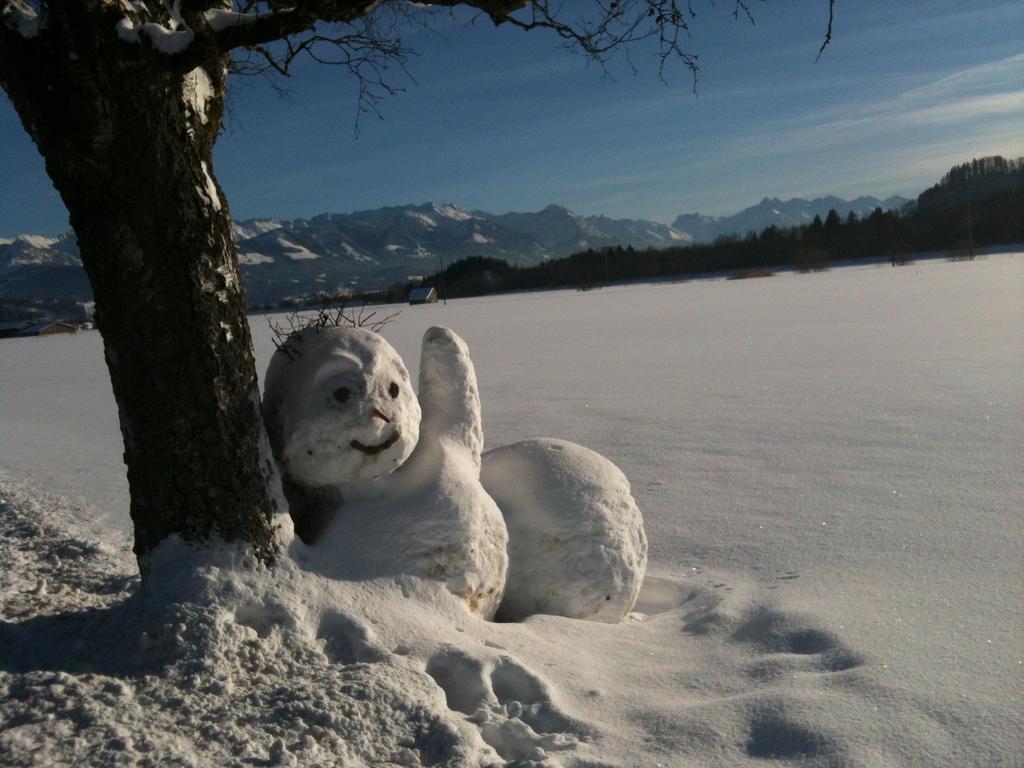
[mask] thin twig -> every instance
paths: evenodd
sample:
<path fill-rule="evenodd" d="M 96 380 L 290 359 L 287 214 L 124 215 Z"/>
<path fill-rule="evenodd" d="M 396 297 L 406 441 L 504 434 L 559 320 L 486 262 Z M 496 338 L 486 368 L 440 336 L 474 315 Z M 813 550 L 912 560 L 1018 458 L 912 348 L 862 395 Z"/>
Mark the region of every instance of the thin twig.
<path fill-rule="evenodd" d="M 833 27 L 834 13 L 837 0 L 829 0 L 829 13 L 826 34 L 815 61 L 819 61 L 827 46 L 831 43 L 833 31 Z"/>
<path fill-rule="evenodd" d="M 320 329 L 334 327 L 365 328 L 375 333 L 380 333 L 385 326 L 401 313 L 397 311 L 378 319 L 374 319 L 377 314 L 376 310 L 370 310 L 364 305 L 354 312 L 349 310 L 347 304 L 351 297 L 349 291 L 342 290 L 331 293 L 324 293 L 319 296 L 320 305 L 312 314 L 299 310 L 287 313 L 279 320 L 267 319 L 268 325 L 272 332 L 275 347 L 293 361 L 301 357 L 302 333 L 310 328 Z"/>

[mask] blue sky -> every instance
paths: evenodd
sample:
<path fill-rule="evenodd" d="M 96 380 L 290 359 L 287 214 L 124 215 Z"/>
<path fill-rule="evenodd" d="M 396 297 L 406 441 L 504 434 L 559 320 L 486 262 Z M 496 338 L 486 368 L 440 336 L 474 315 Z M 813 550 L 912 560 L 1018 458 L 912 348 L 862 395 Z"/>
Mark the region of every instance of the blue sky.
<path fill-rule="evenodd" d="M 689 50 L 700 56 L 701 72 L 696 96 L 685 68 L 670 69 L 667 86 L 657 78 L 657 63 L 649 50 L 634 50 L 635 76 L 621 57 L 605 72 L 568 52 L 549 34 L 494 27 L 484 19 L 466 27 L 467 15 L 438 19 L 433 35 L 409 30 L 404 41 L 419 52 L 409 64 L 416 84 L 395 73 L 394 83 L 407 89 L 382 103 L 383 120 L 364 116 L 358 138 L 353 133 L 356 100 L 352 81 L 335 68 L 306 65 L 286 85 L 292 92 L 285 100 L 261 80 L 247 80 L 232 87 L 230 119 L 216 151 L 215 169 L 236 218 L 295 217 L 431 201 L 493 211 L 534 210 L 555 202 L 581 213 L 672 221 L 680 212 L 732 213 L 765 197 L 915 193 L 935 182 L 952 164 L 987 154 L 1024 156 L 1024 1 L 839 2 L 833 45 L 815 62 L 827 20 L 826 0 L 751 2 L 757 25 L 731 18 L 731 2 L 696 0 Z M 55 234 L 68 229 L 66 213 L 9 102 L 0 100 L 0 237 L 24 232 Z M 568 0 L 566 8 L 579 8 L 584 0 Z"/>

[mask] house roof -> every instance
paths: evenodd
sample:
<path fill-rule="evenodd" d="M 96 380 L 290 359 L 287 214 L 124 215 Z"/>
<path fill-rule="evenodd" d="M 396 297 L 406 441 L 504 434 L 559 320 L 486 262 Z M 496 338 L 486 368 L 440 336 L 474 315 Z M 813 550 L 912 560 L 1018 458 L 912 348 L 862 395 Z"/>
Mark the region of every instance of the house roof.
<path fill-rule="evenodd" d="M 33 324 L 21 331 L 21 335 L 36 335 L 45 329 L 54 326 L 64 326 L 70 328 L 77 328 L 73 325 L 62 321 L 55 321 L 51 320 Z"/>
<path fill-rule="evenodd" d="M 436 293 L 434 287 L 424 287 L 422 288 L 416 288 L 411 290 L 408 298 L 411 300 L 427 299 L 428 298 Z"/>

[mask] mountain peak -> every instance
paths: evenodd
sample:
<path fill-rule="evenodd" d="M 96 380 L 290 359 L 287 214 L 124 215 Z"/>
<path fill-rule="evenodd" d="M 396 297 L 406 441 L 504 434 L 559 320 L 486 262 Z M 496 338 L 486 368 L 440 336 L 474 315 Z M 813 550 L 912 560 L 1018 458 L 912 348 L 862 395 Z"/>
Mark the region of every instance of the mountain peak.
<path fill-rule="evenodd" d="M 21 246 L 36 249 L 45 249 L 53 246 L 70 236 L 66 234 L 61 236 L 55 237 L 27 234 L 20 234 L 9 238 L 0 238 L 0 245 L 9 245 L 20 244 Z"/>
<path fill-rule="evenodd" d="M 681 214 L 673 223 L 674 228 L 691 235 L 696 242 L 709 242 L 722 235 L 731 235 L 760 230 L 770 226 L 786 228 L 810 223 L 816 215 L 824 219 L 832 208 L 844 218 L 852 211 L 861 216 L 867 216 L 877 206 L 887 209 L 899 208 L 907 201 L 897 196 L 881 201 L 873 197 L 860 197 L 850 202 L 834 195 L 827 195 L 811 200 L 793 198 L 783 201 L 776 197 L 765 197 L 757 204 L 730 216 L 720 217 L 706 217 L 696 213 Z"/>
<path fill-rule="evenodd" d="M 575 216 L 574 212 L 562 205 L 558 204 L 549 204 L 542 209 L 539 213 L 544 214 L 553 214 Z"/>
<path fill-rule="evenodd" d="M 468 211 L 457 206 L 451 203 L 446 203 L 440 204 L 434 203 L 430 205 L 434 213 L 456 221 L 466 221 L 474 218 L 473 214 Z"/>

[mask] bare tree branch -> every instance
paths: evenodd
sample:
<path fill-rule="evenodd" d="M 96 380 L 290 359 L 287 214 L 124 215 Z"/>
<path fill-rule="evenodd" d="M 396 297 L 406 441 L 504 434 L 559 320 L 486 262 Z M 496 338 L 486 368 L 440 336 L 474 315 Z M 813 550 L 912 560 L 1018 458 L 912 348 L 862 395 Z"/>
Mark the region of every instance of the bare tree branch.
<path fill-rule="evenodd" d="M 745 0 L 736 0 L 734 9 L 732 14 L 734 19 L 738 20 L 740 12 L 743 12 L 752 25 L 756 25 L 755 20 Z"/>
<path fill-rule="evenodd" d="M 570 4 L 560 0 L 434 0 L 429 7 L 405 0 L 149 0 L 144 4 L 102 0 L 99 10 L 145 34 L 142 38 L 156 45 L 152 30 L 162 34 L 186 30 L 196 38 L 176 54 L 166 56 L 169 64 L 187 71 L 207 59 L 211 52 L 232 53 L 231 72 L 265 76 L 277 87 L 276 79 L 289 76 L 300 57 L 341 67 L 355 77 L 359 85 L 357 124 L 361 114 L 378 113 L 381 100 L 403 90 L 392 83 L 394 70 L 414 81 L 406 66 L 412 51 L 403 45 L 400 32 L 407 21 L 428 18 L 460 6 L 477 10 L 495 25 L 507 25 L 526 31 L 545 29 L 560 37 L 565 47 L 579 52 L 605 69 L 620 51 L 630 69 L 637 70 L 630 52 L 637 44 L 650 45 L 658 59 L 658 75 L 664 80 L 668 66 L 679 63 L 691 73 L 695 90 L 700 67 L 697 55 L 687 50 L 686 42 L 695 13 L 692 0 L 594 0 Z M 23 37 L 26 20 L 43 19 L 50 4 L 65 0 L 0 0 L 0 34 Z M 831 42 L 836 0 L 828 0 L 828 26 L 817 59 Z M 738 20 L 742 16 L 755 23 L 748 0 L 734 0 L 732 15 Z"/>
<path fill-rule="evenodd" d="M 337 32 L 332 34 L 315 31 L 303 36 L 289 37 L 279 41 L 249 46 L 236 51 L 232 63 L 232 72 L 239 74 L 268 76 L 272 84 L 277 85 L 275 76 L 289 77 L 297 60 L 304 57 L 321 64 L 327 64 L 341 67 L 354 77 L 358 85 L 357 108 L 355 130 L 358 136 L 360 116 L 368 114 L 380 115 L 379 105 L 386 98 L 403 91 L 393 84 L 396 78 L 388 76 L 396 70 L 411 82 L 415 82 L 405 63 L 414 52 L 402 44 L 396 33 L 396 25 L 389 20 L 383 22 L 374 16 L 368 16 L 351 24 L 333 25 Z"/>
<path fill-rule="evenodd" d="M 401 0 L 381 0 L 377 2 L 346 0 L 298 0 L 286 3 L 275 0 L 241 0 L 242 6 L 237 12 L 214 9 L 207 11 L 207 17 L 213 27 L 222 50 L 266 44 L 311 31 L 319 24 L 351 24 L 361 19 L 368 19 L 384 10 L 395 11 L 410 4 Z M 432 5 L 439 7 L 466 5 L 479 8 L 489 13 L 507 13 L 526 4 L 526 0 L 511 3 L 498 0 L 477 0 L 473 3 L 462 0 L 436 0 Z"/>
<path fill-rule="evenodd" d="M 824 40 L 820 48 L 815 62 L 819 61 L 827 46 L 831 43 L 833 31 L 833 27 L 834 13 L 836 4 L 836 0 L 829 0 L 829 10 L 827 28 Z"/>
<path fill-rule="evenodd" d="M 434 0 L 434 8 L 470 7 L 481 11 L 496 25 L 507 24 L 526 31 L 544 29 L 554 32 L 571 48 L 604 65 L 618 52 L 643 41 L 652 40 L 657 43 L 661 76 L 670 61 L 679 61 L 696 76 L 698 65 L 696 56 L 684 50 L 682 42 L 694 13 L 691 0 L 593 0 L 587 5 L 588 13 L 571 18 L 560 0 Z M 334 40 L 347 47 L 351 34 L 332 35 L 316 31 L 323 22 L 351 26 L 357 21 L 371 19 L 389 10 L 399 15 L 414 4 L 392 0 L 375 3 L 345 1 L 299 0 L 284 7 L 277 7 L 277 0 L 266 0 L 266 4 L 252 0 L 242 0 L 246 3 L 240 11 L 209 10 L 207 14 L 221 50 L 262 48 L 260 54 L 273 69 L 287 71 L 297 55 L 310 54 Z M 276 41 L 290 41 L 280 54 L 266 46 Z M 377 39 L 380 44 L 402 47 L 384 34 Z M 291 41 L 297 36 L 308 34 L 314 45 Z M 738 0 L 737 8 L 751 15 L 743 0 Z M 361 47 L 365 52 L 367 39 L 363 36 Z M 348 57 L 342 57 L 341 64 L 348 65 Z M 277 59 L 272 65 L 268 55 Z"/>
<path fill-rule="evenodd" d="M 605 65 L 620 50 L 627 51 L 631 45 L 647 40 L 654 40 L 658 43 L 659 75 L 663 77 L 665 68 L 670 61 L 678 60 L 696 77 L 698 69 L 698 57 L 685 51 L 681 44 L 681 37 L 689 33 L 688 20 L 695 16 L 690 1 L 671 0 L 598 0 L 590 6 L 597 9 L 592 18 L 582 17 L 567 21 L 562 18 L 566 14 L 560 1 L 553 7 L 550 0 L 535 0 L 527 5 L 530 18 L 519 18 L 510 14 L 499 20 L 524 30 L 546 29 L 554 32 L 565 41 L 568 47 L 578 50 L 601 65 Z"/>

